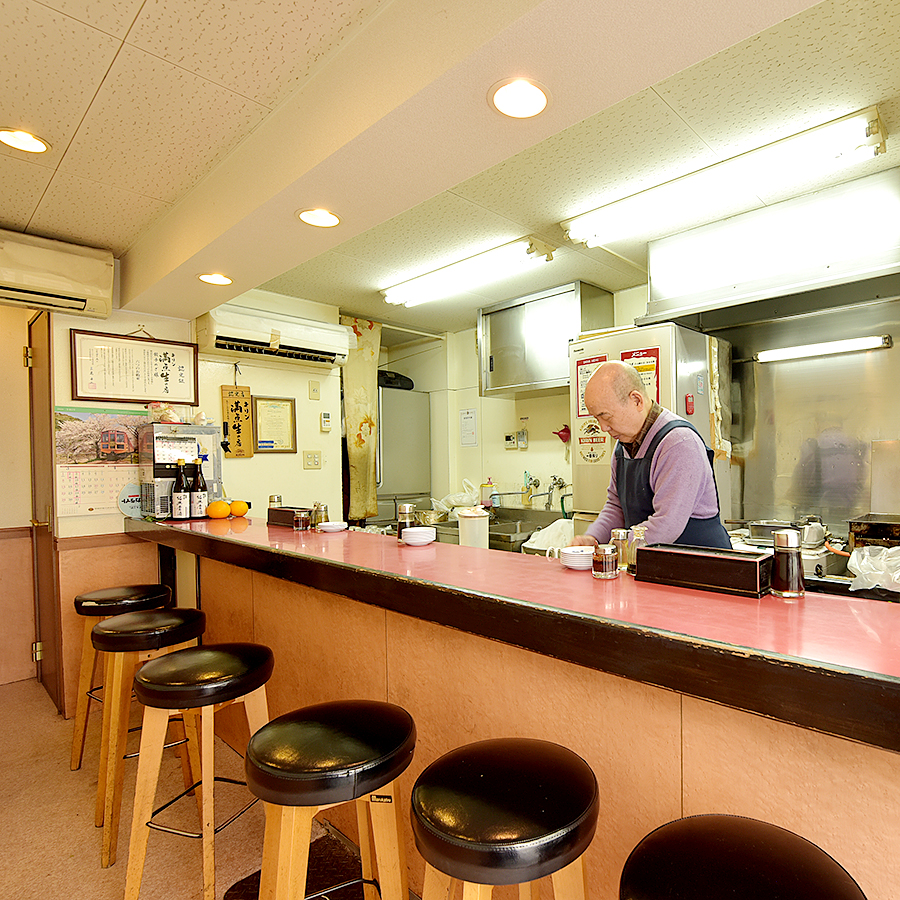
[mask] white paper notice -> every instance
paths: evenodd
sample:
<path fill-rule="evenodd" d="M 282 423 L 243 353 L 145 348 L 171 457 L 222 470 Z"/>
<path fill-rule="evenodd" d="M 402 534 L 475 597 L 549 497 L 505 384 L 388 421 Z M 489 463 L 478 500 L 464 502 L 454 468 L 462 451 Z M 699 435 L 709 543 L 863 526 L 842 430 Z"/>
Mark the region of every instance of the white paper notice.
<path fill-rule="evenodd" d="M 473 447 L 477 446 L 477 424 L 476 409 L 472 408 L 460 410 L 460 445 L 464 447 Z"/>

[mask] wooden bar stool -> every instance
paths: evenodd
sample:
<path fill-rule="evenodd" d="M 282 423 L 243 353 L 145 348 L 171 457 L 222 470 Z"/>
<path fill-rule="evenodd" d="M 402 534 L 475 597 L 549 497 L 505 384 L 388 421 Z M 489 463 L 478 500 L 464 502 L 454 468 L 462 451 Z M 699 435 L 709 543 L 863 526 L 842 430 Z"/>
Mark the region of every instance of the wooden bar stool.
<path fill-rule="evenodd" d="M 95 624 L 92 630 L 92 645 L 95 650 L 108 654 L 105 670 L 105 698 L 99 769 L 95 824 L 103 829 L 101 848 L 101 865 L 106 868 L 115 862 L 116 857 L 129 713 L 134 674 L 138 665 L 164 653 L 186 647 L 201 637 L 205 629 L 205 615 L 201 610 L 172 608 L 127 613 L 105 619 Z M 187 785 L 192 783 L 191 767 L 186 752 L 182 756 Z M 196 741 L 187 747 L 196 747 Z"/>
<path fill-rule="evenodd" d="M 583 855 L 595 834 L 599 805 L 597 781 L 589 765 L 572 751 L 551 742 L 515 738 L 483 741 L 463 746 L 440 757 L 422 772 L 412 789 L 412 824 L 416 845 L 427 864 L 422 900 L 444 900 L 448 895 L 453 877 L 463 882 L 463 900 L 489 900 L 494 885 L 518 884 L 521 899 L 537 898 L 536 880 L 550 874 L 556 900 L 585 900 L 586 889 Z"/>
<path fill-rule="evenodd" d="M 699 815 L 676 820 L 660 827 L 648 835 L 634 848 L 626 861 L 620 881 L 619 900 L 790 900 L 865 900 L 865 895 L 847 871 L 821 848 L 788 830 L 754 819 L 728 815 Z"/>
<path fill-rule="evenodd" d="M 98 689 L 93 686 L 98 652 L 93 647 L 91 636 L 93 626 L 107 617 L 130 612 L 172 607 L 173 600 L 170 588 L 160 584 L 138 584 L 103 589 L 82 594 L 74 598 L 75 613 L 85 618 L 70 766 L 73 771 L 81 767 L 91 700 L 98 700 L 93 694 Z"/>
<path fill-rule="evenodd" d="M 355 799 L 364 890 L 367 900 L 408 900 L 407 874 L 395 780 L 412 762 L 417 730 L 410 714 L 396 705 L 375 701 L 333 701 L 303 708 L 274 719 L 251 737 L 244 761 L 248 788 L 266 803 L 266 828 L 260 884 L 260 900 L 301 900 L 305 895 L 312 819 L 319 811 Z M 377 880 L 373 869 L 373 843 Z"/>
<path fill-rule="evenodd" d="M 184 715 L 186 724 L 200 716 L 201 831 L 190 836 L 203 838 L 203 900 L 215 900 L 214 813 L 214 712 L 234 702 L 243 702 L 251 734 L 259 730 L 268 720 L 265 686 L 272 673 L 274 661 L 270 647 L 251 643 L 223 643 L 179 650 L 144 663 L 134 678 L 135 693 L 145 707 L 143 721 L 125 889 L 125 900 L 138 900 L 150 828 L 181 834 L 185 833 L 152 822 L 153 808 L 167 724 L 170 716 Z"/>

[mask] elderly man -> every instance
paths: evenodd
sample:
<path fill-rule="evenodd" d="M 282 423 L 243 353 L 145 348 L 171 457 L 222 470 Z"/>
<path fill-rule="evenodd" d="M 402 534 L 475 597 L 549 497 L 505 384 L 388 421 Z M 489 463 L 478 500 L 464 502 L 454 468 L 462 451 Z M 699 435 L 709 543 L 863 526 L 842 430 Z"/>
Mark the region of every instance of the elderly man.
<path fill-rule="evenodd" d="M 712 467 L 712 454 L 694 427 L 650 398 L 639 375 L 631 365 L 613 361 L 600 365 L 586 386 L 584 400 L 586 408 L 595 418 L 603 431 L 616 440 L 607 500 L 603 509 L 584 535 L 575 538 L 574 545 L 609 542 L 611 529 L 645 524 L 647 543 L 670 543 L 731 549 L 731 542 L 720 520 L 718 497 Z"/>

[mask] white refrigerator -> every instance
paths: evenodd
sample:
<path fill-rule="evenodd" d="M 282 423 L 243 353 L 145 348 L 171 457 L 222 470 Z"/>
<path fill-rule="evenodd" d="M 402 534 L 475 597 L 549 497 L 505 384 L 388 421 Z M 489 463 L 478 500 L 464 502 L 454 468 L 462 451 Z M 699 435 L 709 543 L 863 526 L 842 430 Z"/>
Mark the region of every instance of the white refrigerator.
<path fill-rule="evenodd" d="M 658 325 L 609 329 L 581 336 L 570 344 L 570 413 L 572 421 L 572 486 L 576 533 L 582 533 L 605 504 L 615 441 L 603 432 L 584 406 L 584 389 L 593 372 L 605 361 L 619 360 L 634 366 L 640 374 L 652 398 L 692 424 L 716 454 L 714 466 L 722 519 L 730 518 L 730 444 L 728 440 L 730 425 L 730 344 L 672 323 Z"/>

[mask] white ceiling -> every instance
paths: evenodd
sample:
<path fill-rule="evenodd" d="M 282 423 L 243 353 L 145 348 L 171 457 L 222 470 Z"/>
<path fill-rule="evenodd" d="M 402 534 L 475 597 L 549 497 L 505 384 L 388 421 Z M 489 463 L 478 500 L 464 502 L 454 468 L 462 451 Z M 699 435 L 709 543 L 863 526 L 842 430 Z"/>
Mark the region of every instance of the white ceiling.
<path fill-rule="evenodd" d="M 646 242 L 657 236 L 652 221 L 638 238 L 593 250 L 566 242 L 559 221 L 831 119 L 877 103 L 889 131 L 900 133 L 900 7 L 895 0 L 836 0 L 812 5 L 806 0 L 499 0 L 490 4 L 459 0 L 450 8 L 439 0 L 86 0 L 2 0 L 0 123 L 33 131 L 53 144 L 40 158 L 0 145 L 0 227 L 110 249 L 121 259 L 122 307 L 188 319 L 254 287 L 339 306 L 343 312 L 436 332 L 472 327 L 478 306 L 581 278 L 615 291 L 646 282 Z M 529 233 L 560 247 L 542 270 L 443 303 L 406 310 L 384 304 L 378 289 Z M 503 77 L 528 74 L 549 87 L 553 100 L 543 115 L 528 121 L 506 120 L 487 107 L 486 90 Z M 817 189 L 829 182 L 772 184 L 766 195 L 723 197 L 719 218 Z M 297 209 L 325 205 L 343 217 L 336 229 L 313 229 L 294 218 Z M 900 165 L 900 140 L 888 141 L 888 153 L 835 181 Z M 235 279 L 229 288 L 206 287 L 195 279 L 203 271 L 224 271 Z M 701 223 L 688 209 L 684 227 Z"/>

